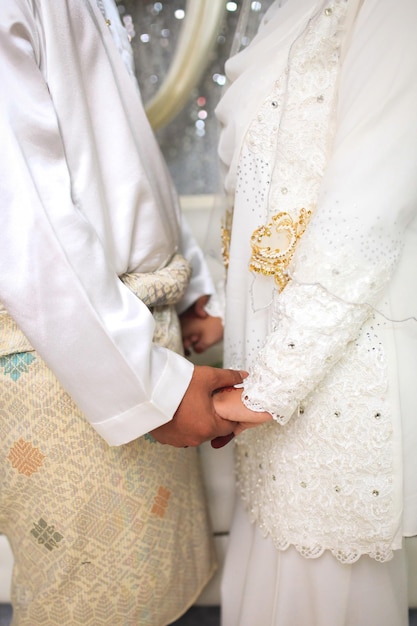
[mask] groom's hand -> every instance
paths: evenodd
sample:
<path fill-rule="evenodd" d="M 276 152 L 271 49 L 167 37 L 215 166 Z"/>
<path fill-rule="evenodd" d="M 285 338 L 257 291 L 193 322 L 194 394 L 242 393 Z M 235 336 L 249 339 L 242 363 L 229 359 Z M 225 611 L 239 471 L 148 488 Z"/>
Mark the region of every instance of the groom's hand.
<path fill-rule="evenodd" d="M 215 412 L 213 400 L 213 393 L 220 388 L 233 386 L 241 383 L 246 374 L 238 371 L 221 369 L 205 366 L 195 366 L 193 375 L 188 388 L 172 420 L 165 424 L 151 431 L 151 435 L 160 443 L 167 444 L 177 447 L 197 446 L 206 441 L 219 437 L 224 437 L 232 434 L 236 424 L 223 419 Z"/>

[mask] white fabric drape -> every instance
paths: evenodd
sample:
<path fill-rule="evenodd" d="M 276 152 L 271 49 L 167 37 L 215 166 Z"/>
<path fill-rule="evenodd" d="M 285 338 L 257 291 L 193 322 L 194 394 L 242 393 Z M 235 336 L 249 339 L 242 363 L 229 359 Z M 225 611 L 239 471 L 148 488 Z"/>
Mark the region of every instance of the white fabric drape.
<path fill-rule="evenodd" d="M 3 0 L 0 9 L 0 40 L 2 50 L 0 116 L 0 183 L 2 202 L 0 217 L 0 300 L 98 432 L 110 443 L 117 445 L 131 440 L 171 419 L 190 381 L 193 366 L 183 358 L 152 344 L 154 323 L 149 310 L 118 280 L 120 275 L 132 271 L 149 272 L 164 266 L 180 247 L 186 246 L 185 255 L 193 257 L 196 276 L 182 304 L 183 308 L 204 291 L 210 291 L 210 280 L 194 243 L 185 233 L 180 244 L 180 217 L 177 198 L 141 104 L 137 86 L 128 72 L 95 0 L 62 0 L 56 3 L 45 0 Z"/>
<path fill-rule="evenodd" d="M 406 566 L 404 550 L 397 552 L 392 560 L 382 564 L 366 557 L 349 566 L 341 564 L 327 552 L 317 559 L 305 560 L 293 547 L 284 552 L 275 550 L 270 538 L 263 537 L 257 527 L 249 523 L 247 516 L 240 504 L 235 513 L 233 524 L 240 532 L 233 533 L 229 544 L 222 587 L 222 626 L 408 626 Z"/>

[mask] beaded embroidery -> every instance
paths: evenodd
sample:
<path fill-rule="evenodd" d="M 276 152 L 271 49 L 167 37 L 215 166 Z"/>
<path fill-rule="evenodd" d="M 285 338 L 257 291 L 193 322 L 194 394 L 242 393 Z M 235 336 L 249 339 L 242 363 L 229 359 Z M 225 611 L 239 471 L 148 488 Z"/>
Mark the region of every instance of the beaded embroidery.
<path fill-rule="evenodd" d="M 311 217 L 311 212 L 303 208 L 299 213 L 298 219 L 294 220 L 288 213 L 281 212 L 273 216 L 269 223 L 256 229 L 251 236 L 252 253 L 249 266 L 251 271 L 274 277 L 280 292 L 284 289 L 289 280 L 286 270 L 293 256 L 298 241 L 303 234 Z"/>
<path fill-rule="evenodd" d="M 221 242 L 222 244 L 221 251 L 225 268 L 227 269 L 229 265 L 229 258 L 231 235 L 231 231 L 233 214 L 233 210 L 226 210 L 224 218 L 221 229 Z"/>
<path fill-rule="evenodd" d="M 257 305 L 256 311 L 229 325 L 229 335 L 225 337 L 226 366 L 249 369 L 251 375 L 245 380 L 242 400 L 247 407 L 256 411 L 268 409 L 275 421 L 243 433 L 235 440 L 237 486 L 251 521 L 283 551 L 292 545 L 306 558 L 316 558 L 328 549 L 340 562 L 353 563 L 364 553 L 381 562 L 392 558 L 392 550 L 402 544 L 398 536 L 396 502 L 399 488 L 393 471 L 396 463 L 385 353 L 379 335 L 385 332 L 382 319 L 369 317 L 368 300 L 374 300 L 386 278 L 387 268 L 378 264 L 377 272 L 363 270 L 363 256 L 356 260 L 329 220 L 342 223 L 344 216 L 334 205 L 328 215 L 321 209 L 312 222 L 309 213 L 303 229 L 299 224 L 302 208 L 313 213 L 318 200 L 322 180 L 334 135 L 341 50 L 344 38 L 347 2 L 336 0 L 330 8 L 323 2 L 290 51 L 287 70 L 275 84 L 252 121 L 241 150 L 237 173 L 235 221 L 241 243 L 252 232 L 250 243 L 231 268 L 229 284 L 235 302 L 246 297 L 247 307 Z M 252 271 L 261 273 L 255 301 L 253 283 L 245 275 L 240 291 L 235 285 L 247 250 Z M 279 296 L 275 281 L 261 280 L 276 266 L 293 277 Z M 275 290 L 264 310 L 258 305 L 265 291 Z M 289 266 L 284 267 L 284 256 L 300 244 Z M 299 232 L 298 241 L 294 241 L 294 232 Z"/>

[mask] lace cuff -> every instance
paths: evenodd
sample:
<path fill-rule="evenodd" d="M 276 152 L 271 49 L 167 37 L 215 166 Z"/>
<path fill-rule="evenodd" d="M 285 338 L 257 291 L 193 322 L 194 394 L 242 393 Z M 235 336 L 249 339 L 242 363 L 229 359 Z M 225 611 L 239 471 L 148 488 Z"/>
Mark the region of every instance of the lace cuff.
<path fill-rule="evenodd" d="M 243 402 L 250 410 L 270 412 L 275 420 L 282 424 L 286 423 L 297 409 L 302 412 L 302 403 L 315 388 L 326 374 L 342 356 L 346 348 L 347 343 L 356 337 L 361 326 L 372 310 L 368 304 L 349 304 L 332 295 L 319 285 L 302 285 L 290 282 L 280 297 L 279 305 L 276 315 L 276 327 L 269 337 L 248 377 L 244 382 Z"/>

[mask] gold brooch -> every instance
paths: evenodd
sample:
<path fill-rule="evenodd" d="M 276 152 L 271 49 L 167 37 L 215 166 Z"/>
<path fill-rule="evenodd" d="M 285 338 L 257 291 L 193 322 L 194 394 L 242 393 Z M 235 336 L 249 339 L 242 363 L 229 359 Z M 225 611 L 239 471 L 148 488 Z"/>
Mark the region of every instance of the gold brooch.
<path fill-rule="evenodd" d="M 305 231 L 312 213 L 303 208 L 299 213 L 298 219 L 294 220 L 289 214 L 283 212 L 276 214 L 266 226 L 261 226 L 254 231 L 251 237 L 251 244 L 252 252 L 249 266 L 251 271 L 274 277 L 280 292 L 284 289 L 289 280 L 286 271 L 295 251 L 297 243 Z"/>

